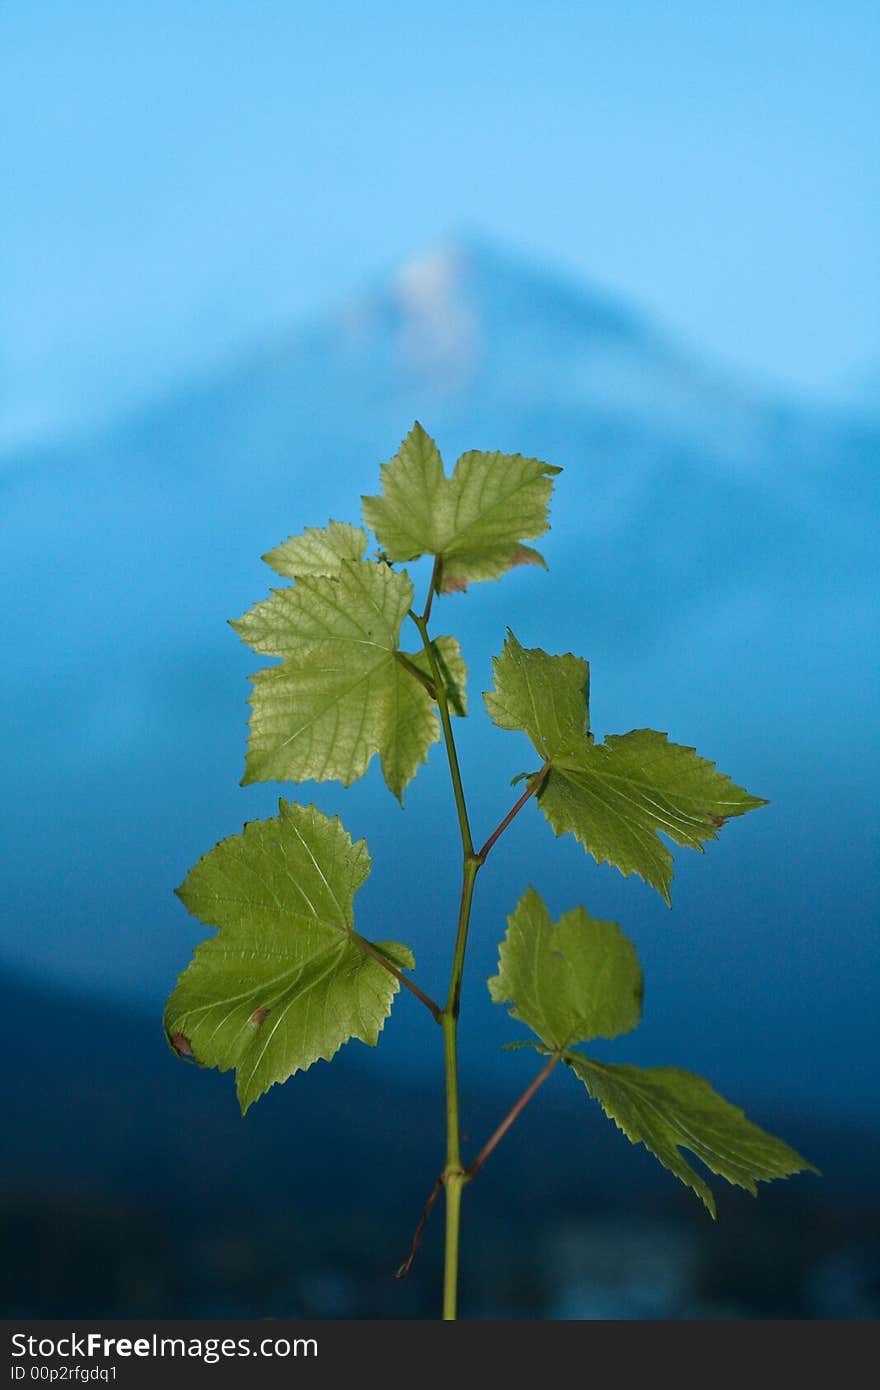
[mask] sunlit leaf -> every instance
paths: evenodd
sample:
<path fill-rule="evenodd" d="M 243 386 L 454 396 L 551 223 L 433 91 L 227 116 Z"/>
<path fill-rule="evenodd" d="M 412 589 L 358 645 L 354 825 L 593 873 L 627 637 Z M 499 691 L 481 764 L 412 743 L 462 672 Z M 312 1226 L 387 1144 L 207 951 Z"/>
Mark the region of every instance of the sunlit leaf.
<path fill-rule="evenodd" d="M 165 1007 L 165 1029 L 174 1049 L 207 1066 L 235 1070 L 238 1096 L 243 1111 L 270 1087 L 321 1059 L 328 1060 L 352 1037 L 374 1046 L 400 984 L 366 948 L 367 944 L 354 930 L 353 898 L 371 871 L 365 840 L 353 844 L 338 818 L 328 819 L 313 807 L 291 806 L 281 800 L 277 818 L 248 823 L 241 834 L 223 840 L 194 866 L 178 892 L 188 909 L 206 925 L 219 928 L 216 936 L 199 945 Z M 399 969 L 414 968 L 411 951 L 395 942 L 385 942 L 374 948 Z"/>
<path fill-rule="evenodd" d="M 364 521 L 374 532 L 384 552 L 393 561 L 411 560 L 423 555 L 436 555 L 441 561 L 439 588 L 445 592 L 465 589 L 470 582 L 495 579 L 519 564 L 545 565 L 540 553 L 522 543 L 540 536 L 548 529 L 547 507 L 552 489 L 552 476 L 562 471 L 535 458 L 471 450 L 460 457 L 451 477 L 447 478 L 437 446 L 417 422 L 393 459 L 381 470 L 382 494 L 362 498 Z"/>
<path fill-rule="evenodd" d="M 484 697 L 488 713 L 499 727 L 525 732 L 549 769 L 537 795 L 538 803 L 557 835 L 570 831 L 596 860 L 616 865 L 625 876 L 637 872 L 669 902 L 673 855 L 659 837 L 660 831 L 678 844 L 698 850 L 716 837 L 726 820 L 767 803 L 745 791 L 691 748 L 668 742 L 666 734 L 644 728 L 609 737 L 598 745 L 589 731 L 589 669 L 587 663 L 569 654 L 553 657 L 539 648 L 526 650 L 510 632 L 501 655 L 493 659 L 495 685 Z"/>
<path fill-rule="evenodd" d="M 558 1050 L 597 1037 L 611 1038 L 635 1028 L 641 1019 L 642 976 L 635 948 L 615 923 L 593 919 L 580 907 L 566 913 L 553 925 L 548 908 L 535 890 L 529 887 L 509 920 L 508 931 L 499 949 L 499 973 L 488 981 L 491 998 L 497 1003 L 510 1002 L 512 1016 L 529 1026 L 549 1048 Z"/>
<path fill-rule="evenodd" d="M 386 783 L 399 798 L 441 733 L 429 690 L 399 657 L 400 629 L 414 596 L 408 575 L 392 571 L 386 564 L 340 559 L 336 576 L 300 577 L 294 587 L 278 590 L 231 625 L 259 653 L 283 658 L 282 664 L 262 670 L 253 677 L 252 710 L 244 782 L 267 781 L 339 780 L 346 786 L 364 775 L 373 756 L 379 754 Z M 449 636 L 435 639 L 441 665 L 448 675 L 454 709 L 463 712 L 465 669 L 457 642 Z M 425 672 L 429 669 L 423 651 L 410 654 L 408 663 Z"/>
<path fill-rule="evenodd" d="M 625 1065 L 605 1065 L 573 1052 L 565 1052 L 564 1059 L 604 1111 L 633 1143 L 642 1143 L 668 1169 L 694 1191 L 714 1217 L 716 1213 L 714 1195 L 706 1182 L 684 1157 L 683 1148 L 698 1158 L 710 1171 L 756 1196 L 757 1182 L 783 1178 L 802 1171 L 819 1172 L 788 1145 L 749 1121 L 743 1111 L 720 1096 L 705 1079 L 687 1071 L 669 1067 L 643 1068 Z"/>

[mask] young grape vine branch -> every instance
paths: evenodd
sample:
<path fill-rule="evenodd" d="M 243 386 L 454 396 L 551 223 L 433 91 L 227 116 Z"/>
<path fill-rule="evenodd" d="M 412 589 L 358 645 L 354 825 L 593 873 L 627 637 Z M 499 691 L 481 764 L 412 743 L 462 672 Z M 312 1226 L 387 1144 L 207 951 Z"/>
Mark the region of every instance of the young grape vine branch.
<path fill-rule="evenodd" d="M 480 849 L 475 850 L 452 723 L 467 712 L 466 667 L 457 639 L 428 633 L 436 597 L 499 578 L 520 565 L 546 567 L 530 544 L 548 529 L 548 507 L 557 467 L 523 456 L 469 450 L 448 477 L 435 443 L 417 422 L 381 475 L 381 492 L 361 499 L 363 519 L 378 543 L 378 559 L 368 559 L 369 531 L 337 520 L 290 537 L 263 558 L 290 586 L 276 589 L 231 625 L 253 651 L 278 661 L 254 674 L 244 782 L 355 782 L 378 754 L 385 783 L 399 801 L 436 741 L 444 745 L 461 846 L 461 882 L 448 989 L 442 1006 L 415 982 L 413 951 L 398 941 L 371 941 L 354 928 L 354 900 L 373 863 L 364 840 L 354 842 L 338 817 L 280 799 L 277 817 L 250 821 L 202 857 L 177 891 L 186 908 L 216 933 L 199 944 L 166 1003 L 164 1027 L 172 1051 L 203 1066 L 234 1070 L 242 1113 L 272 1087 L 336 1053 L 353 1038 L 375 1047 L 401 987 L 418 999 L 442 1030 L 445 1075 L 445 1164 L 427 1200 L 399 1277 L 411 1269 L 433 1206 L 446 1196 L 443 1318 L 456 1318 L 462 1193 L 561 1060 L 628 1140 L 642 1144 L 715 1215 L 714 1193 L 683 1151 L 726 1180 L 754 1193 L 758 1183 L 812 1168 L 793 1149 L 756 1126 L 698 1075 L 672 1067 L 643 1068 L 597 1062 L 579 1049 L 594 1038 L 612 1039 L 639 1026 L 643 977 L 635 949 L 616 923 L 596 920 L 578 905 L 554 922 L 541 896 L 529 886 L 509 916 L 488 993 L 522 1027 L 544 1060 L 538 1072 L 469 1165 L 461 1156 L 458 1024 L 476 878 L 494 846 L 531 799 L 557 836 L 569 833 L 595 861 L 641 877 L 670 904 L 673 845 L 702 850 L 731 820 L 764 804 L 687 747 L 645 727 L 596 742 L 589 727 L 589 666 L 579 657 L 523 647 L 511 631 L 493 665 L 493 687 L 482 699 L 495 726 L 528 737 L 541 765 Z M 431 576 L 422 612 L 413 609 L 413 584 L 403 564 L 432 556 Z M 419 635 L 418 651 L 401 650 L 401 629 L 408 616 Z"/>

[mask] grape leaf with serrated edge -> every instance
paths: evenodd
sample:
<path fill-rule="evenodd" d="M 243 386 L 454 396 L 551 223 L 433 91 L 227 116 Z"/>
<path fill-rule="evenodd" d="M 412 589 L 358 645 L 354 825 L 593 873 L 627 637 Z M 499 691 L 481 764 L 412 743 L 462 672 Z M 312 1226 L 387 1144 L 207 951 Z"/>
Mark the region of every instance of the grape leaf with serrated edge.
<path fill-rule="evenodd" d="M 566 1051 L 561 1055 L 606 1114 L 633 1143 L 642 1143 L 663 1165 L 696 1193 L 714 1219 L 716 1215 L 715 1199 L 710 1188 L 683 1156 L 681 1148 L 689 1149 L 712 1172 L 757 1196 L 757 1181 L 770 1181 L 804 1171 L 820 1172 L 791 1147 L 751 1122 L 740 1108 L 733 1105 L 716 1092 L 707 1080 L 693 1073 L 672 1067 L 643 1068 L 626 1065 L 608 1065 L 589 1059 L 578 1052 Z"/>
<path fill-rule="evenodd" d="M 281 799 L 277 818 L 247 823 L 242 833 L 223 840 L 197 863 L 177 892 L 186 906 L 203 924 L 219 928 L 217 935 L 196 947 L 193 958 L 165 1006 L 165 1030 L 173 1047 L 206 1066 L 236 1070 L 237 1091 L 243 1112 L 271 1086 L 322 1059 L 329 1061 L 351 1037 L 374 1046 L 399 988 L 398 979 L 367 951 L 368 944 L 354 931 L 353 897 L 369 875 L 371 860 L 364 840 L 353 843 L 338 818 L 328 819 L 314 807 L 289 805 Z M 385 941 L 372 948 L 399 969 L 412 969 L 415 963 L 408 947 Z"/>
<path fill-rule="evenodd" d="M 614 922 L 595 921 L 581 907 L 565 914 L 554 925 L 542 898 L 530 887 L 509 919 L 508 931 L 499 949 L 499 973 L 488 981 L 489 994 L 495 1003 L 509 1003 L 512 1017 L 528 1026 L 540 1039 L 508 1046 L 534 1046 L 540 1053 L 562 1058 L 632 1143 L 643 1143 L 665 1167 L 693 1190 L 715 1217 L 715 1203 L 711 1189 L 680 1153 L 686 1147 L 713 1172 L 755 1194 L 757 1180 L 767 1181 L 801 1171 L 817 1171 L 788 1145 L 761 1130 L 696 1074 L 669 1067 L 650 1068 L 599 1063 L 572 1049 L 572 1044 L 600 1037 L 613 1037 L 637 1027 L 641 1014 L 641 973 L 636 950 Z"/>
<path fill-rule="evenodd" d="M 562 470 L 536 459 L 494 452 L 468 451 L 459 458 L 451 477 L 447 478 L 436 444 L 417 421 L 394 458 L 381 469 L 382 494 L 362 497 L 364 521 L 373 531 L 391 561 L 408 561 L 425 554 L 440 557 L 439 590 L 443 592 L 465 589 L 470 582 L 495 579 L 519 564 L 535 564 L 546 568 L 542 555 L 522 541 L 539 537 L 548 529 L 547 511 L 553 476 Z"/>
<path fill-rule="evenodd" d="M 386 783 L 398 798 L 441 734 L 428 690 L 398 657 L 400 627 L 413 601 L 413 588 L 407 574 L 393 572 L 386 564 L 340 559 L 334 576 L 302 576 L 293 587 L 277 590 L 232 624 L 243 640 L 260 653 L 284 658 L 281 665 L 259 671 L 252 679 L 250 734 L 244 783 L 272 780 L 340 780 L 346 786 L 363 776 L 373 755 L 379 753 Z M 454 710 L 463 712 L 465 668 L 456 639 L 441 636 L 434 643 L 441 669 L 448 675 Z M 425 653 L 417 652 L 407 659 L 427 675 Z"/>
<path fill-rule="evenodd" d="M 608 737 L 598 746 L 589 730 L 588 695 L 589 666 L 570 654 L 551 656 L 539 648 L 525 649 L 510 631 L 501 655 L 493 659 L 495 687 L 483 697 L 490 716 L 499 727 L 525 732 L 549 768 L 537 794 L 538 803 L 557 835 L 570 831 L 597 861 L 614 864 L 625 876 L 636 872 L 669 902 L 673 855 L 657 835 L 660 830 L 680 845 L 702 850 L 704 842 L 715 839 L 724 821 L 766 803 L 744 791 L 691 748 L 669 742 L 666 735 L 646 728 Z"/>
<path fill-rule="evenodd" d="M 308 528 L 298 536 L 293 536 L 263 556 L 264 561 L 283 576 L 294 579 L 306 577 L 332 576 L 338 573 L 343 560 L 362 560 L 369 540 L 363 528 L 331 520 L 326 528 Z"/>
<path fill-rule="evenodd" d="M 495 1003 L 511 1002 L 511 1016 L 528 1025 L 550 1048 L 561 1049 L 576 1041 L 599 1037 L 612 1038 L 636 1028 L 641 1018 L 642 976 L 635 948 L 615 923 L 593 919 L 579 906 L 552 924 L 549 911 L 538 893 L 530 886 L 508 919 L 508 932 L 499 949 L 499 972 L 488 981 L 490 995 Z"/>

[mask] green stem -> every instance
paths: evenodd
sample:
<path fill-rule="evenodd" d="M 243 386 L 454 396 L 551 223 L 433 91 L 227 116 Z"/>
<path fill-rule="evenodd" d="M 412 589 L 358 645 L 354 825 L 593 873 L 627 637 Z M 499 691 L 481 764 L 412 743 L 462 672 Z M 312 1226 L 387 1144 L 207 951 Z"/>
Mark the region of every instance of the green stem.
<path fill-rule="evenodd" d="M 464 1181 L 464 1175 L 460 1173 L 445 1178 L 446 1210 L 446 1220 L 445 1243 L 446 1257 L 444 1271 L 443 1320 L 456 1320 L 457 1314 L 458 1261 L 459 1243 L 461 1197 Z"/>
<path fill-rule="evenodd" d="M 414 676 L 427 692 L 432 700 L 436 700 L 436 690 L 433 681 L 404 653 L 398 651 L 393 654 L 398 663 Z"/>
<path fill-rule="evenodd" d="M 457 1033 L 461 990 L 474 885 L 480 862 L 472 853 L 465 857 L 461 898 L 448 997 L 442 1015 L 444 1042 L 446 1089 L 446 1161 L 443 1176 L 446 1198 L 446 1232 L 443 1313 L 444 1320 L 454 1320 L 456 1316 L 458 1273 L 461 1192 L 467 1179 L 462 1167 L 460 1152 L 460 1114 L 457 1047 Z"/>
<path fill-rule="evenodd" d="M 461 1194 L 465 1180 L 460 1157 L 460 1117 L 457 1042 L 457 1029 L 464 964 L 474 884 L 480 863 L 474 851 L 445 685 L 428 631 L 428 616 L 440 563 L 435 562 L 425 613 L 420 616 L 413 612 L 409 613 L 420 633 L 431 670 L 456 807 L 463 855 L 462 889 L 448 996 L 441 1017 L 444 1041 L 446 1096 L 446 1161 L 442 1176 L 446 1203 L 446 1234 L 443 1309 L 443 1320 L 456 1319 L 458 1274 Z"/>
<path fill-rule="evenodd" d="M 457 1175 L 462 1180 L 456 1184 L 461 1190 L 476 1177 L 487 1159 L 561 1059 L 562 1052 L 555 1052 L 550 1055 L 539 1073 L 517 1100 L 473 1161 Z M 444 1187 L 445 1171 L 438 1178 L 426 1202 L 414 1234 L 409 1255 L 396 1272 L 395 1278 L 402 1279 L 408 1274 L 414 1262 L 432 1209 Z M 456 1246 L 458 1241 L 458 1223 L 455 1219 L 452 1224 L 452 1236 Z M 450 1273 L 450 1289 L 454 1291 L 455 1281 Z M 452 1307 L 452 1293 L 450 1293 L 450 1307 Z"/>
<path fill-rule="evenodd" d="M 460 1009 L 460 998 L 473 894 L 476 877 L 482 862 L 477 855 L 470 853 L 465 859 L 459 912 L 455 942 L 449 992 L 444 1009 L 444 1019 L 449 1016 L 453 1023 L 457 1023 Z"/>
<path fill-rule="evenodd" d="M 445 684 L 428 630 L 428 620 L 440 570 L 440 560 L 436 557 L 427 600 L 422 616 L 411 610 L 409 615 L 419 631 L 431 671 L 455 801 L 463 855 L 462 887 L 448 997 L 439 1018 L 444 1037 L 446 1096 L 446 1161 L 442 1176 L 445 1193 L 446 1223 L 443 1310 L 443 1320 L 455 1320 L 457 1311 L 461 1194 L 471 1175 L 462 1168 L 460 1149 L 460 1119 L 457 1032 L 463 974 L 475 880 L 486 854 L 515 815 L 542 783 L 547 766 L 534 778 L 515 806 L 487 842 L 479 855 L 474 850 Z"/>
<path fill-rule="evenodd" d="M 434 559 L 431 577 L 425 605 L 422 616 L 424 622 L 427 623 L 430 618 L 434 596 L 439 582 L 442 569 L 442 556 L 436 555 Z"/>
<path fill-rule="evenodd" d="M 452 726 L 446 688 L 433 646 L 427 630 L 427 619 L 411 611 L 410 616 L 418 629 L 422 638 L 424 649 L 430 665 L 453 787 L 463 850 L 466 858 L 474 853 Z"/>

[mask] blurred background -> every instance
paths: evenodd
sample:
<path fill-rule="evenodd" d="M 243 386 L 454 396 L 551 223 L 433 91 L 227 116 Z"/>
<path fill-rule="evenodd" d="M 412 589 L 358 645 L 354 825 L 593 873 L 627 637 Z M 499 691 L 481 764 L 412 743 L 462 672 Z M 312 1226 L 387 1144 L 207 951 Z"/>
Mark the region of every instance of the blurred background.
<path fill-rule="evenodd" d="M 529 1057 L 499 1049 L 522 1032 L 486 994 L 507 914 L 532 882 L 557 914 L 580 902 L 636 940 L 646 977 L 644 1026 L 596 1056 L 694 1069 L 823 1169 L 747 1196 L 716 1180 L 717 1224 L 667 1172 L 616 1133 L 571 1077 L 553 1076 L 466 1196 L 462 1303 L 470 1317 L 859 1318 L 880 1312 L 877 856 L 877 466 L 880 425 L 879 10 L 866 3 L 572 4 L 321 5 L 8 1 L 0 6 L 0 521 L 5 643 L 0 1027 L 7 1061 L 0 1173 L 0 1307 L 5 1315 L 412 1317 L 436 1313 L 443 1220 L 435 1217 L 409 1280 L 393 1280 L 443 1156 L 439 1038 L 413 999 L 400 998 L 375 1052 L 355 1042 L 239 1115 L 232 1080 L 176 1061 L 161 1034 L 161 1004 L 204 932 L 172 894 L 199 855 L 286 796 L 315 803 L 369 843 L 375 871 L 355 903 L 361 932 L 410 942 L 429 992 L 443 992 L 456 904 L 456 830 L 439 746 L 398 807 L 374 768 L 357 786 L 241 787 L 252 657 L 227 626 L 274 582 L 260 555 L 303 526 L 350 519 L 417 416 L 451 465 L 465 447 L 523 452 L 559 465 L 545 573 L 529 568 L 438 602 L 436 629 L 459 634 L 469 664 L 472 717 L 458 731 L 476 837 L 486 836 L 513 802 L 509 778 L 534 760 L 524 739 L 493 728 L 479 701 L 509 622 L 522 642 L 589 658 L 596 736 L 648 725 L 696 748 L 770 805 L 726 829 L 704 856 L 678 851 L 671 914 L 652 890 L 596 865 L 530 806 L 500 842 L 479 882 L 462 1026 L 464 1125 L 473 1154 L 535 1072 Z"/>

